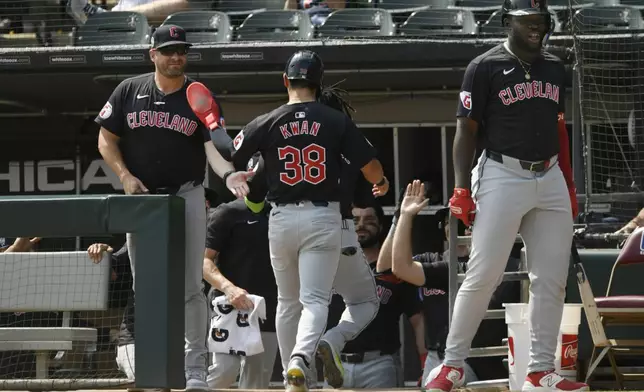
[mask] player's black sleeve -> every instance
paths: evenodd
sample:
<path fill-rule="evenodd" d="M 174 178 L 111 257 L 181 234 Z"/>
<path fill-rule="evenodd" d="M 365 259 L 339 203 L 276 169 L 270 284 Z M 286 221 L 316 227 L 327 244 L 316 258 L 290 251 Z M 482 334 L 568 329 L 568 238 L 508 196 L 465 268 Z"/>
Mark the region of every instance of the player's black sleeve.
<path fill-rule="evenodd" d="M 425 277 L 425 287 L 440 289 L 446 291 L 449 289 L 449 266 L 448 261 L 437 260 L 437 253 L 426 253 L 415 255 L 412 259 L 421 263 Z"/>
<path fill-rule="evenodd" d="M 232 145 L 233 140 L 228 134 L 226 130 L 222 128 L 218 128 L 210 132 L 210 137 L 213 143 L 219 152 L 226 161 L 232 162 L 232 154 L 233 150 Z"/>
<path fill-rule="evenodd" d="M 457 117 L 467 117 L 475 121 L 480 123 L 483 118 L 483 114 L 487 104 L 490 87 L 490 79 L 487 73 L 487 63 L 481 63 L 478 60 L 470 62 L 466 70 L 463 79 L 461 90 L 459 94 L 457 113 Z"/>
<path fill-rule="evenodd" d="M 207 225 L 206 248 L 221 252 L 229 241 L 231 229 L 230 208 L 226 205 L 219 205 L 209 214 Z"/>
<path fill-rule="evenodd" d="M 123 81 L 116 87 L 109 98 L 95 119 L 95 122 L 105 129 L 122 138 L 123 134 L 125 121 L 124 104 L 126 103 L 129 84 L 127 81 Z"/>
<path fill-rule="evenodd" d="M 342 148 L 341 153 L 349 160 L 350 164 L 358 170 L 364 166 L 376 157 L 376 151 L 373 146 L 358 129 L 352 120 L 346 115 L 345 129 L 342 140 L 341 147 Z"/>
<path fill-rule="evenodd" d="M 402 296 L 403 312 L 408 318 L 422 311 L 422 302 L 419 290 L 422 290 L 415 286 L 405 282 L 402 282 L 399 287 L 402 291 Z"/>
<path fill-rule="evenodd" d="M 263 131 L 263 123 L 260 119 L 264 116 L 255 119 L 245 126 L 236 136 L 232 141 L 232 147 L 231 152 L 232 162 L 235 168 L 246 167 L 248 162 L 255 152 L 259 151 L 262 146 L 263 138 L 265 134 Z"/>

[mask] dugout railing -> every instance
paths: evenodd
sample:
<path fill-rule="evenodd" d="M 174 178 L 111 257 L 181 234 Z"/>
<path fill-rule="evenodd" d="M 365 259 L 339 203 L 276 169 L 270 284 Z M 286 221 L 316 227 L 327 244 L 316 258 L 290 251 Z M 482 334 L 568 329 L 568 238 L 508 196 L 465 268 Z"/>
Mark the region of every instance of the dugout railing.
<path fill-rule="evenodd" d="M 185 241 L 184 199 L 174 196 L 141 195 L 137 196 L 113 195 L 89 196 L 70 196 L 42 196 L 0 197 L 0 236 L 49 238 L 132 233 L 137 233 L 137 246 L 135 253 L 137 261 L 135 323 L 136 330 L 144 332 L 136 335 L 135 358 L 136 374 L 135 387 L 155 389 L 185 389 L 184 360 L 184 281 L 184 268 Z M 128 380 L 115 379 L 103 380 L 76 377 L 65 379 L 12 379 L 0 380 L 0 389 L 11 390 L 54 390 L 87 389 L 120 385 Z M 13 311 L 23 309 L 29 311 L 37 307 L 49 309 L 57 308 L 55 304 L 47 303 L 45 292 L 38 295 L 38 304 L 29 304 L 27 300 L 34 300 L 34 296 L 19 297 L 9 284 L 15 301 L 7 306 Z M 91 345 L 93 338 L 91 331 L 68 330 L 55 338 L 83 340 Z M 25 344 L 36 339 L 33 335 L 44 331 L 12 330 L 13 338 Z M 50 302 L 60 298 L 52 290 Z M 11 294 L 3 286 L 0 291 L 3 296 Z M 60 346 L 49 346 L 50 351 L 58 350 Z M 105 279 L 104 275 L 97 270 L 98 278 Z M 97 303 L 90 306 L 101 308 L 103 304 Z M 11 259 L 8 254 L 1 262 Z M 30 262 L 25 256 L 21 262 Z M 51 338 L 57 333 L 49 331 Z M 41 348 L 47 344 L 41 341 Z M 42 367 L 39 375 L 44 375 Z"/>

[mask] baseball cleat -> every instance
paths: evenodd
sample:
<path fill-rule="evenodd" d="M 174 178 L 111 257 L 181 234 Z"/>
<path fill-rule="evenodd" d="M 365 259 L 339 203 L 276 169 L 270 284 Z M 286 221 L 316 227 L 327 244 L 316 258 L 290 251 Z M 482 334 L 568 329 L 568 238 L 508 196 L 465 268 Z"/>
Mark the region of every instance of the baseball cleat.
<path fill-rule="evenodd" d="M 317 353 L 323 363 L 323 368 L 324 376 L 330 386 L 337 389 L 341 388 L 344 383 L 344 369 L 339 355 L 330 343 L 324 340 L 321 340 L 318 346 Z"/>
<path fill-rule="evenodd" d="M 305 373 L 306 366 L 302 358 L 298 357 L 293 357 L 289 363 L 289 367 L 286 374 L 286 383 L 287 385 L 286 390 L 290 392 L 304 392 L 308 391 L 307 379 Z"/>
<path fill-rule="evenodd" d="M 589 391 L 589 388 L 587 384 L 580 382 L 573 382 L 561 376 L 552 370 L 549 371 L 535 372 L 528 374 L 523 386 L 522 391 L 537 391 L 541 392 L 560 391 L 574 392 L 579 391 Z"/>
<path fill-rule="evenodd" d="M 211 391 L 206 381 L 206 372 L 202 370 L 187 370 L 185 374 L 186 382 L 186 392 L 204 392 Z"/>
<path fill-rule="evenodd" d="M 427 378 L 424 390 L 427 392 L 449 392 L 454 389 L 463 386 L 464 382 L 464 372 L 463 368 L 452 367 L 444 365 L 440 365 L 431 371 Z"/>

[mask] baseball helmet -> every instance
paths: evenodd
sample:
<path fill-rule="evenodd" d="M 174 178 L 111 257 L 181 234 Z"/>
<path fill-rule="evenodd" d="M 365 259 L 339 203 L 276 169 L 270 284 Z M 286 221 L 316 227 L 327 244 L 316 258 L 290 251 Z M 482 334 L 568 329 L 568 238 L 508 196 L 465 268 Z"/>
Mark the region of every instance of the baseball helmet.
<path fill-rule="evenodd" d="M 315 52 L 307 50 L 302 50 L 294 53 L 289 59 L 286 65 L 285 73 L 288 80 L 305 80 L 317 86 L 321 85 L 324 73 L 324 66 L 322 60 Z"/>
<path fill-rule="evenodd" d="M 552 32 L 554 28 L 554 19 L 552 18 L 547 6 L 547 0 L 504 0 L 502 8 L 502 25 L 504 26 L 507 15 L 517 16 L 538 15 L 544 15 L 546 18 L 546 22 L 550 27 L 548 33 Z"/>

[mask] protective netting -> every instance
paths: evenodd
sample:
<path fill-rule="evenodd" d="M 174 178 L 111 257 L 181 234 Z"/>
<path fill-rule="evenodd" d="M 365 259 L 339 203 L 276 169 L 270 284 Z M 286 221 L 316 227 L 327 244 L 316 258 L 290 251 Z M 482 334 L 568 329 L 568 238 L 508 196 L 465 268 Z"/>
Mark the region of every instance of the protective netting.
<path fill-rule="evenodd" d="M 211 44 L 241 41 L 297 41 L 325 38 L 369 39 L 407 38 L 496 36 L 502 34 L 499 11 L 502 1 L 494 0 L 229 0 L 121 0 L 117 1 L 59 0 L 1 0 L 0 5 L 0 47 L 35 47 L 105 45 L 134 45 L 149 44 L 153 30 L 161 24 L 174 23 L 187 29 L 189 42 Z"/>
<path fill-rule="evenodd" d="M 117 252 L 125 236 L 98 238 L 0 238 L 1 251 L 0 256 L 0 389 L 68 389 L 123 385 L 126 376 L 117 366 L 116 356 L 119 339 L 124 340 L 120 325 L 131 293 L 132 281 L 128 259 Z"/>
<path fill-rule="evenodd" d="M 644 78 L 644 67 L 641 42 L 644 25 L 641 12 L 644 2 L 637 0 L 586 4 L 572 0 L 570 25 L 575 45 L 576 69 L 580 100 L 577 104 L 581 109 L 586 184 L 585 191 L 589 208 L 609 213 L 621 220 L 630 220 L 644 205 L 642 177 L 644 173 L 644 109 L 642 105 Z"/>

